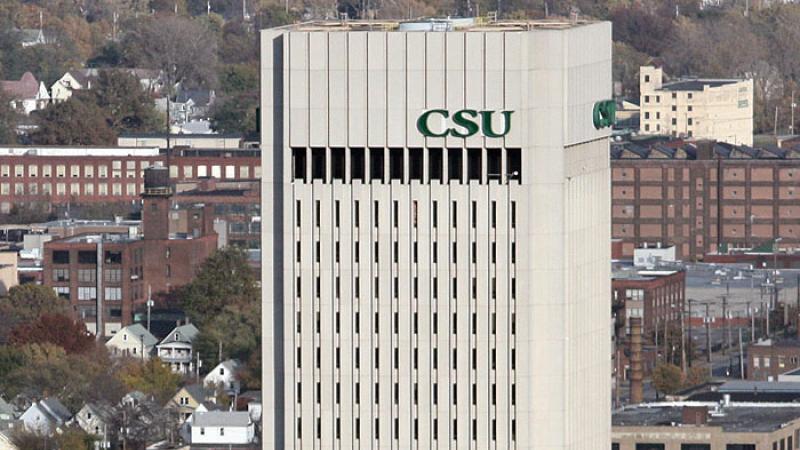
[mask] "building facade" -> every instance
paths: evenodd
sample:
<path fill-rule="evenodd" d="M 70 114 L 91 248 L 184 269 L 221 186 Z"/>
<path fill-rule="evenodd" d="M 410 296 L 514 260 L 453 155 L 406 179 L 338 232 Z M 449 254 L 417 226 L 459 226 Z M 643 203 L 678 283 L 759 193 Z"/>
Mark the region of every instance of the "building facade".
<path fill-rule="evenodd" d="M 304 448 L 507 448 L 549 450 L 603 448 L 610 440 L 609 201 L 608 131 L 592 115 L 611 95 L 611 27 L 609 23 L 475 23 L 461 19 L 451 22 L 306 24 L 262 31 L 262 144 L 264 160 L 262 210 L 272 214 L 262 224 L 263 345 L 265 449 Z"/>
<path fill-rule="evenodd" d="M 99 324 L 104 335 L 114 334 L 123 327 L 132 323 L 135 310 L 142 307 L 150 296 L 166 293 L 191 281 L 202 262 L 217 248 L 217 236 L 213 229 L 210 210 L 204 215 L 198 210 L 197 233 L 186 234 L 170 234 L 171 189 L 166 168 L 148 168 L 150 175 L 156 175 L 147 185 L 142 197 L 142 234 L 84 234 L 50 241 L 44 244 L 43 279 L 45 285 L 53 287 L 58 295 L 69 300 L 78 318 L 84 321 L 91 332 L 95 333 Z M 98 311 L 103 312 L 98 319 Z"/>
<path fill-rule="evenodd" d="M 260 159 L 257 151 L 225 152 L 218 150 L 191 153 L 186 157 L 180 150 L 169 156 L 154 147 L 145 149 L 132 147 L 94 148 L 57 148 L 14 147 L 0 150 L 0 205 L 0 213 L 8 213 L 13 205 L 22 203 L 75 204 L 133 202 L 139 201 L 144 189 L 144 171 L 149 167 L 158 166 L 169 167 L 172 182 L 210 178 L 223 180 L 244 179 L 258 179 L 261 175 Z"/>
<path fill-rule="evenodd" d="M 795 149 L 756 149 L 709 142 L 685 143 L 679 141 L 645 145 L 633 143 L 622 144 L 612 149 L 612 203 L 613 237 L 622 240 L 623 256 L 631 258 L 635 248 L 657 243 L 676 246 L 676 258 L 684 260 L 703 260 L 707 253 L 725 253 L 730 249 L 751 249 L 767 245 L 771 252 L 771 242 L 780 236 L 779 249 L 797 249 L 800 245 L 800 189 L 797 181 L 800 176 L 800 153 Z"/>
<path fill-rule="evenodd" d="M 640 70 L 640 132 L 644 134 L 654 134 L 693 138 L 712 139 L 736 145 L 753 145 L 753 80 L 711 79 L 683 79 L 668 83 L 664 83 L 662 67 L 642 66 Z"/>
<path fill-rule="evenodd" d="M 618 333 L 618 337 L 622 338 L 630 334 L 629 317 L 642 317 L 642 333 L 645 339 L 652 338 L 657 329 L 662 333 L 665 325 L 679 325 L 683 315 L 685 295 L 685 283 L 686 273 L 682 270 L 634 270 L 632 271 L 617 271 L 613 273 L 612 284 L 612 301 L 614 305 L 620 305 L 618 323 L 623 333 Z"/>
<path fill-rule="evenodd" d="M 750 344 L 747 348 L 747 379 L 758 381 L 778 381 L 780 375 L 790 372 L 800 367 L 800 339 L 795 338 L 774 340 L 770 339 Z"/>

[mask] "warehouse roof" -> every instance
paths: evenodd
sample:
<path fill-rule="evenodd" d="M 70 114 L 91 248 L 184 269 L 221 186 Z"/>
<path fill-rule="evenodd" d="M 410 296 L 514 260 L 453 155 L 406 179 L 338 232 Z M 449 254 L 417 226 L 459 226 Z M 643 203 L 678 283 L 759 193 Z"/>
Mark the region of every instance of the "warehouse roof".
<path fill-rule="evenodd" d="M 769 432 L 782 428 L 788 423 L 800 418 L 800 405 L 788 403 L 732 403 L 728 406 L 721 407 L 719 403 L 709 402 L 675 402 L 671 403 L 657 403 L 636 405 L 613 412 L 612 423 L 614 428 L 621 427 L 663 427 L 667 428 L 692 427 L 697 425 L 682 425 L 684 407 L 708 407 L 709 411 L 706 424 L 699 426 L 710 427 L 720 427 L 727 432 Z"/>

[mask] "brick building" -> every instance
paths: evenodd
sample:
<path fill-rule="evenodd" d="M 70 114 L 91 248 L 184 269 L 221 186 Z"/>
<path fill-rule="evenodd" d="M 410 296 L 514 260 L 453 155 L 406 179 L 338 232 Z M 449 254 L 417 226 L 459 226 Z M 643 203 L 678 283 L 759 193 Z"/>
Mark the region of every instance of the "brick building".
<path fill-rule="evenodd" d="M 724 252 L 732 248 L 753 248 L 766 245 L 779 236 L 781 249 L 797 249 L 800 245 L 800 148 L 756 148 L 709 142 L 656 141 L 616 143 L 612 147 L 612 236 L 622 240 L 623 257 L 631 257 L 634 249 L 648 243 L 660 243 L 676 246 L 677 259 L 703 260 L 707 253 Z"/>
<path fill-rule="evenodd" d="M 258 179 L 261 175 L 260 151 L 250 149 L 171 149 L 169 154 L 157 148 L 113 147 L 109 148 L 87 147 L 0 147 L 0 213 L 7 213 L 14 204 L 27 203 L 71 204 L 137 202 L 144 189 L 144 172 L 146 168 L 156 166 L 169 167 L 170 180 L 174 182 L 197 179 L 214 178 L 222 180 L 245 179 Z"/>
<path fill-rule="evenodd" d="M 78 317 L 86 322 L 87 328 L 94 332 L 100 322 L 105 336 L 113 333 L 132 322 L 134 311 L 146 302 L 150 290 L 154 296 L 185 284 L 192 280 L 199 266 L 217 247 L 217 236 L 213 229 L 213 217 L 210 207 L 198 208 L 190 214 L 191 220 L 187 223 L 190 233 L 170 233 L 170 216 L 172 189 L 167 168 L 152 167 L 146 170 L 145 188 L 143 193 L 142 234 L 85 234 L 52 241 L 45 244 L 43 268 L 45 285 L 53 287 L 58 295 L 69 299 Z M 97 310 L 104 312 L 97 321 Z"/>
<path fill-rule="evenodd" d="M 662 332 L 664 324 L 670 322 L 680 324 L 681 312 L 684 308 L 686 272 L 682 270 L 632 270 L 615 270 L 612 275 L 612 305 L 618 307 L 617 316 L 618 337 L 622 338 L 630 334 L 629 323 L 629 317 L 642 317 L 642 332 L 645 339 L 652 338 L 657 324 Z"/>
<path fill-rule="evenodd" d="M 775 340 L 770 339 L 750 344 L 747 348 L 747 380 L 772 381 L 778 381 L 778 376 L 794 369 L 800 368 L 800 339 L 796 338 Z"/>

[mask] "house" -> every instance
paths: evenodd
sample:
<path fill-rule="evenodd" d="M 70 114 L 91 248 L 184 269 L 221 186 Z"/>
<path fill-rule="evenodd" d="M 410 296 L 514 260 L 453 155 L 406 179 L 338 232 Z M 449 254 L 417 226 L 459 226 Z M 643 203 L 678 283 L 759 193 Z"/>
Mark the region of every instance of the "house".
<path fill-rule="evenodd" d="M 56 43 L 57 40 L 54 34 L 50 32 L 46 32 L 41 28 L 36 29 L 21 29 L 15 30 L 17 34 L 20 45 L 24 48 L 41 45 L 51 44 Z"/>
<path fill-rule="evenodd" d="M 6 430 L 0 430 L 0 450 L 17 450 L 17 447 L 14 445 L 10 436 L 10 432 Z"/>
<path fill-rule="evenodd" d="M 241 411 L 246 409 L 249 413 L 253 421 L 257 423 L 261 421 L 263 411 L 262 400 L 262 391 L 247 391 L 242 393 L 237 397 L 236 410 Z"/>
<path fill-rule="evenodd" d="M 255 425 L 248 412 L 228 411 L 209 411 L 207 412 L 199 412 L 194 415 L 191 427 L 191 444 L 234 445 L 249 444 L 255 440 Z"/>
<path fill-rule="evenodd" d="M 175 101 L 170 104 L 170 119 L 175 122 L 181 124 L 197 119 L 207 118 L 211 107 L 215 101 L 215 91 L 203 89 L 181 89 L 176 97 Z"/>
<path fill-rule="evenodd" d="M 0 81 L 0 87 L 11 100 L 10 103 L 11 107 L 21 113 L 27 115 L 36 110 L 44 109 L 50 101 L 50 96 L 44 84 L 38 81 L 33 74 L 27 72 L 18 80 L 8 80 Z"/>
<path fill-rule="evenodd" d="M 44 434 L 50 434 L 58 431 L 69 421 L 72 416 L 68 409 L 57 399 L 53 397 L 50 397 L 33 403 L 19 418 L 25 428 L 32 431 Z"/>
<path fill-rule="evenodd" d="M 120 402 L 120 406 L 124 407 L 135 408 L 147 401 L 147 395 L 140 391 L 135 390 L 128 393 L 122 398 Z"/>
<path fill-rule="evenodd" d="M 0 396 L 0 433 L 11 430 L 16 422 L 16 410 L 13 405 L 9 404 Z M 0 449 L 4 448 L 0 442 Z"/>
<path fill-rule="evenodd" d="M 204 385 L 216 388 L 220 388 L 229 395 L 234 395 L 240 393 L 240 382 L 236 373 L 239 367 L 238 361 L 230 359 L 220 363 L 207 374 L 204 379 Z"/>
<path fill-rule="evenodd" d="M 175 327 L 157 346 L 157 356 L 164 362 L 169 365 L 173 372 L 184 374 L 190 374 L 194 369 L 192 343 L 199 331 L 192 323 Z"/>
<path fill-rule="evenodd" d="M 91 403 L 87 403 L 81 408 L 71 421 L 76 424 L 87 433 L 92 435 L 99 436 L 104 435 L 112 425 L 114 409 L 109 405 Z"/>
<path fill-rule="evenodd" d="M 109 339 L 105 345 L 112 355 L 117 356 L 129 356 L 137 358 L 148 359 L 152 353 L 158 341 L 145 327 L 137 323 L 122 328 Z"/>
<path fill-rule="evenodd" d="M 163 85 L 160 71 L 156 70 L 132 68 L 100 69 L 94 68 L 72 70 L 67 72 L 51 86 L 51 96 L 53 102 L 62 102 L 70 98 L 74 90 L 90 90 L 94 87 L 101 71 L 114 71 L 127 73 L 134 76 L 138 79 L 143 90 L 149 93 L 154 93 L 159 91 Z"/>
<path fill-rule="evenodd" d="M 200 405 L 207 401 L 215 401 L 214 393 L 203 386 L 198 384 L 192 384 L 181 388 L 168 402 L 165 408 L 171 410 L 178 415 L 178 418 L 180 422 L 187 420 Z"/>

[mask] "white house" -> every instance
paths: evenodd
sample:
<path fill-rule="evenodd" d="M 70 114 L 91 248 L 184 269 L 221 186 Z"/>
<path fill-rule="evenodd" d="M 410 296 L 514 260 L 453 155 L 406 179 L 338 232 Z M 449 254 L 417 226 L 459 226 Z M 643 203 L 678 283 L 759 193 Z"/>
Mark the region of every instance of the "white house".
<path fill-rule="evenodd" d="M 47 89 L 43 83 L 36 80 L 35 76 L 31 72 L 27 72 L 18 80 L 8 80 L 0 81 L 0 89 L 4 91 L 11 100 L 10 103 L 11 107 L 19 112 L 27 115 L 36 110 L 44 109 L 50 101 L 50 96 Z"/>
<path fill-rule="evenodd" d="M 137 358 L 148 359 L 152 353 L 158 341 L 145 327 L 140 324 L 132 324 L 121 329 L 110 338 L 105 344 L 110 353 L 115 356 L 129 356 Z"/>
<path fill-rule="evenodd" d="M 73 419 L 74 423 L 87 433 L 92 435 L 99 436 L 103 435 L 112 426 L 113 410 L 111 406 L 91 403 L 86 403 L 78 412 Z"/>
<path fill-rule="evenodd" d="M 0 431 L 0 450 L 17 450 L 17 447 L 13 443 L 10 436 L 10 430 Z"/>
<path fill-rule="evenodd" d="M 215 388 L 220 387 L 227 393 L 231 395 L 240 393 L 240 382 L 236 374 L 239 366 L 238 361 L 230 359 L 220 363 L 207 374 L 204 379 L 204 384 Z"/>
<path fill-rule="evenodd" d="M 45 434 L 50 434 L 55 432 L 60 429 L 69 421 L 72 416 L 68 409 L 55 398 L 51 397 L 33 403 L 20 417 L 19 419 L 28 430 Z"/>
<path fill-rule="evenodd" d="M 82 90 L 91 89 L 93 79 L 87 73 L 87 71 L 68 71 L 51 86 L 51 98 L 53 102 L 61 102 L 65 101 L 71 97 L 74 90 Z"/>
<path fill-rule="evenodd" d="M 229 445 L 248 444 L 254 442 L 255 432 L 255 425 L 247 411 L 209 411 L 207 412 L 196 412 L 193 416 L 191 426 L 191 444 Z"/>
<path fill-rule="evenodd" d="M 192 324 L 187 324 L 174 328 L 157 346 L 157 355 L 163 362 L 169 365 L 173 372 L 184 374 L 190 374 L 194 369 L 192 342 L 200 331 Z"/>

